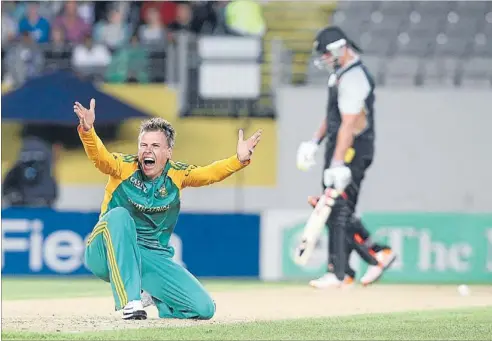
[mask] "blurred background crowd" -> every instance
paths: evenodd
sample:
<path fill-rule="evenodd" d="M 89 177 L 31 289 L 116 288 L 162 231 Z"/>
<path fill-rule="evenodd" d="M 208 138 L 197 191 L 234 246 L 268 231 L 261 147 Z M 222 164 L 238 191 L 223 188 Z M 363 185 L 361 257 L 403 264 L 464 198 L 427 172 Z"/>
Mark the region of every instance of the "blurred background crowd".
<path fill-rule="evenodd" d="M 46 1 L 37 2 L 7 1 L 2 2 L 2 81 L 6 84 L 19 85 L 26 79 L 53 69 L 72 69 L 98 80 L 114 83 L 133 82 L 144 83 L 169 81 L 166 72 L 166 51 L 175 44 L 178 32 L 188 32 L 199 35 L 215 35 L 254 36 L 264 39 L 262 61 L 266 62 L 263 72 L 269 70 L 271 38 L 281 38 L 286 50 L 282 63 L 288 64 L 290 82 L 303 84 L 323 81 L 324 75 L 315 71 L 310 59 L 312 37 L 318 29 L 329 23 L 341 26 L 365 51 L 365 60 L 380 84 L 402 83 L 415 85 L 432 84 L 460 85 L 469 82 L 484 82 L 490 85 L 490 61 L 492 57 L 492 1 L 345 1 L 296 4 L 292 2 L 235 0 L 229 1 Z"/>
<path fill-rule="evenodd" d="M 114 83 L 131 81 L 140 83 L 164 81 L 164 59 L 167 45 L 174 43 L 174 35 L 180 31 L 212 35 L 261 35 L 265 32 L 261 16 L 255 17 L 254 10 L 244 11 L 250 1 L 159 1 L 42 1 L 38 2 L 16 1 L 3 1 L 2 6 L 2 81 L 8 84 L 18 85 L 27 79 L 49 70 L 69 68 L 79 71 L 96 79 Z M 244 20 L 245 15 L 258 22 L 255 28 Z"/>

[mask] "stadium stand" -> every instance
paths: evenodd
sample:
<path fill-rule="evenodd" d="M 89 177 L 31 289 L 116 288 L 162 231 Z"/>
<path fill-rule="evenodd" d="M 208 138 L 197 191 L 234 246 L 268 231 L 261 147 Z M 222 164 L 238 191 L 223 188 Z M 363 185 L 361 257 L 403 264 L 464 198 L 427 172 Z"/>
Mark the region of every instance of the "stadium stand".
<path fill-rule="evenodd" d="M 237 36 L 243 34 L 234 24 L 228 5 L 238 1 L 189 1 L 143 2 L 87 1 L 74 6 L 75 2 L 41 2 L 38 7 L 23 1 L 2 3 L 2 92 L 21 85 L 25 79 L 56 70 L 73 70 L 93 80 L 105 82 L 104 91 L 146 110 L 152 115 L 162 115 L 179 126 L 180 131 L 194 131 L 194 118 L 181 120 L 176 95 L 165 85 L 177 83 L 176 71 L 183 62 L 175 53 L 180 32 L 187 32 L 196 37 L 206 35 Z M 350 1 L 328 2 L 304 1 L 260 1 L 259 29 L 254 34 L 262 39 L 260 108 L 274 107 L 274 75 L 275 63 L 282 63 L 281 82 L 293 84 L 326 84 L 326 75 L 315 68 L 312 62 L 312 40 L 317 30 L 328 24 L 338 25 L 365 50 L 364 59 L 380 86 L 492 87 L 492 1 Z M 2 123 L 2 163 L 4 171 L 15 160 L 21 141 L 22 126 L 18 123 Z M 77 181 L 74 170 L 89 166 L 81 148 L 63 154 L 59 168 L 63 181 Z M 117 127 L 116 138 L 110 142 L 110 146 L 119 150 L 131 150 L 138 123 L 130 120 Z M 186 47 L 189 62 L 187 72 L 192 84 L 197 84 L 197 44 L 195 38 Z M 20 29 L 20 21 L 28 17 L 34 23 L 39 16 L 45 18 L 51 26 L 49 41 L 40 41 L 39 27 L 34 24 Z M 194 105 L 193 116 L 200 116 L 211 112 L 207 109 L 212 103 L 214 116 L 218 113 L 220 104 L 197 100 L 198 96 L 191 96 L 188 102 Z M 226 116 L 241 116 L 226 103 L 222 110 Z M 80 23 L 80 30 L 73 30 L 70 19 Z M 281 41 L 282 50 L 274 51 L 274 41 Z M 176 153 L 193 153 L 191 148 L 183 147 Z M 274 122 L 262 124 L 274 131 Z M 267 115 L 260 111 L 256 118 L 271 115 L 267 109 Z M 224 127 L 232 127 L 236 123 L 229 121 Z M 34 58 L 24 59 L 26 52 Z M 135 82 L 139 88 L 131 88 Z"/>
<path fill-rule="evenodd" d="M 435 57 L 453 61 L 448 63 L 467 64 L 472 62 L 471 58 L 492 58 L 492 5 L 490 1 L 383 1 L 293 2 L 263 1 L 262 8 L 266 29 L 263 37 L 262 90 L 262 104 L 269 106 L 272 81 L 272 40 L 280 39 L 287 52 L 284 59 L 290 66 L 286 80 L 294 84 L 320 81 L 325 75 L 315 75 L 310 58 L 312 38 L 318 29 L 329 23 L 339 25 L 364 49 L 366 57 L 374 67 L 380 84 L 388 80 L 393 84 L 392 75 L 401 80 L 402 76 L 394 73 L 391 67 L 379 68 L 387 63 L 401 65 L 405 63 L 415 64 L 410 57 L 418 58 L 420 65 L 413 68 L 415 73 L 406 73 L 409 82 L 418 85 L 430 84 L 425 79 L 425 70 L 429 69 L 426 59 Z M 125 65 L 124 58 L 135 58 L 137 49 L 145 62 L 133 64 L 145 66 L 144 74 L 137 82 L 167 82 L 166 60 L 169 49 L 175 42 L 174 32 L 183 28 L 176 16 L 177 9 L 183 2 L 166 2 L 158 6 L 143 2 L 135 2 L 120 9 L 125 25 L 134 29 L 124 39 L 128 42 L 133 35 L 142 42 L 118 54 L 113 47 L 109 49 L 115 60 L 106 67 L 88 69 L 79 66 L 75 68 L 96 79 L 116 82 L 137 81 L 127 73 L 131 73 L 131 66 Z M 48 5 L 41 6 L 40 13 L 52 21 L 53 28 L 50 42 L 39 44 L 44 54 L 44 70 L 74 67 L 73 62 L 74 45 L 82 43 L 68 40 L 62 33 L 60 39 L 56 24 L 63 15 L 64 7 L 58 4 L 59 15 Z M 192 32 L 200 34 L 230 34 L 226 16 L 227 2 L 208 1 L 193 5 L 194 16 L 189 26 Z M 122 19 L 110 19 L 116 2 L 96 2 L 92 17 L 95 43 L 102 42 L 100 33 L 105 24 Z M 8 81 L 8 56 L 6 52 L 11 44 L 3 44 L 2 49 L 3 81 Z M 20 20 L 22 11 L 7 7 L 1 16 L 12 21 Z M 461 77 L 469 74 L 459 72 L 459 68 L 445 68 L 447 72 L 455 72 L 446 79 L 455 79 L 454 85 L 463 84 Z M 4 41 L 11 41 L 7 24 Z M 126 74 L 114 74 L 116 69 L 126 69 Z M 162 19 L 155 15 L 160 10 Z M 29 11 L 24 5 L 24 13 Z M 382 62 L 375 62 L 376 57 Z"/>
<path fill-rule="evenodd" d="M 379 84 L 427 86 L 431 84 L 436 85 L 459 86 L 473 85 L 492 86 L 490 79 L 490 61 L 492 57 L 492 2 L 488 1 L 340 1 L 328 20 L 345 30 L 349 36 L 365 50 L 365 58 L 375 74 Z M 322 77 L 314 74 L 308 74 L 308 79 L 313 82 L 322 82 Z M 314 71 L 308 67 L 308 73 Z"/>

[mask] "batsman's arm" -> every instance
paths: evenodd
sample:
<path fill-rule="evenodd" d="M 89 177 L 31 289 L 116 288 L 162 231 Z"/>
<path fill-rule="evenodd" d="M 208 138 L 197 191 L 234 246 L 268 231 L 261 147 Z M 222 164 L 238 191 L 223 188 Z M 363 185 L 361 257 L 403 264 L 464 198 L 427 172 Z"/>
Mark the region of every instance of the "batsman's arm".
<path fill-rule="evenodd" d="M 353 127 L 355 123 L 355 117 L 352 115 L 344 115 L 342 119 L 342 123 L 338 132 L 335 151 L 333 157 L 332 163 L 337 164 L 343 164 L 344 162 L 345 156 L 350 147 L 353 145 L 354 140 Z"/>
<path fill-rule="evenodd" d="M 320 126 L 316 131 L 314 134 L 313 139 L 318 145 L 323 141 L 326 136 L 328 124 L 327 126 L 327 120 L 325 119 L 324 118 Z"/>
<path fill-rule="evenodd" d="M 93 126 L 90 130 L 86 131 L 79 124 L 78 129 L 78 133 L 84 147 L 84 149 L 88 157 L 93 163 L 98 170 L 105 174 L 115 177 L 120 177 L 122 170 L 122 160 L 115 154 L 110 153 L 106 148 L 101 140 L 97 135 Z"/>
<path fill-rule="evenodd" d="M 178 181 L 181 185 L 181 188 L 190 187 L 199 187 L 209 185 L 223 180 L 247 166 L 250 162 L 250 160 L 243 163 L 239 161 L 236 155 L 235 155 L 225 159 L 216 161 L 206 166 L 196 166 L 190 165 L 181 170 L 174 170 L 175 174 L 175 177 L 179 179 Z"/>

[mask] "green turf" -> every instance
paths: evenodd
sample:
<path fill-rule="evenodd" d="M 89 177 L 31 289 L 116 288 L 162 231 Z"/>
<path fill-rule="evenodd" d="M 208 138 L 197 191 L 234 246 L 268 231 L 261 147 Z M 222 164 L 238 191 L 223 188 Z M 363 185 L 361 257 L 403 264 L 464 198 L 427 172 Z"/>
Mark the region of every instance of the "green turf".
<path fill-rule="evenodd" d="M 39 298 L 59 298 L 82 297 L 95 297 L 111 295 L 109 284 L 97 279 L 90 278 L 70 279 L 51 278 L 47 279 L 30 278 L 2 278 L 2 300 L 26 299 Z M 208 280 L 201 281 L 207 289 L 213 291 L 238 290 L 245 290 L 258 288 L 259 286 L 264 287 L 295 285 L 300 284 L 295 282 L 282 282 L 278 283 L 262 282 L 255 280 Z"/>
<path fill-rule="evenodd" d="M 2 278 L 2 300 L 24 299 L 41 298 L 49 298 L 94 297 L 111 295 L 110 287 L 103 281 L 91 279 L 48 279 Z"/>
<path fill-rule="evenodd" d="M 410 313 L 361 315 L 360 316 L 271 322 L 261 322 L 225 325 L 204 325 L 189 327 L 144 329 L 106 332 L 78 333 L 65 334 L 59 333 L 44 334 L 32 333 L 2 332 L 2 339 L 7 340 L 52 340 L 182 340 L 490 340 L 492 336 L 492 307 L 475 309 Z"/>

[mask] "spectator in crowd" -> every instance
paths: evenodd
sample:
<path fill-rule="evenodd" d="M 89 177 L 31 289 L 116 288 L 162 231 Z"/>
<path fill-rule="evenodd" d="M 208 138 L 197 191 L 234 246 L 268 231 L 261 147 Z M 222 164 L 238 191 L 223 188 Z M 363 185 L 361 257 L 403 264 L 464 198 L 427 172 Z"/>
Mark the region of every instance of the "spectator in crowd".
<path fill-rule="evenodd" d="M 111 64 L 106 73 L 106 80 L 113 83 L 122 83 L 127 81 L 134 82 L 145 83 L 149 81 L 148 68 L 148 55 L 146 50 L 141 45 L 137 35 L 134 35 L 131 40 L 131 44 L 120 49 L 114 56 Z"/>
<path fill-rule="evenodd" d="M 179 31 L 181 30 L 197 32 L 198 28 L 198 23 L 194 19 L 193 13 L 192 9 L 191 4 L 185 1 L 180 1 L 177 5 L 176 12 L 176 16 L 174 21 L 169 25 L 169 29 L 173 31 Z"/>
<path fill-rule="evenodd" d="M 122 17 L 122 21 L 127 23 L 129 27 L 129 32 L 134 32 L 137 27 L 139 22 L 141 3 L 140 1 L 114 1 L 111 7 L 116 7 L 120 12 Z"/>
<path fill-rule="evenodd" d="M 111 54 L 109 50 L 105 45 L 98 43 L 93 44 L 92 36 L 89 34 L 85 37 L 84 44 L 80 44 L 75 47 L 73 51 L 72 58 L 72 65 L 77 69 L 83 69 L 88 70 L 92 69 L 95 70 L 104 68 L 110 64 L 111 60 Z"/>
<path fill-rule="evenodd" d="M 49 71 L 55 70 L 64 69 L 69 67 L 69 64 L 65 61 L 69 60 L 71 52 L 70 48 L 65 41 L 64 32 L 61 27 L 54 27 L 51 31 L 51 36 L 50 45 L 48 49 L 46 49 L 44 53 L 45 57 L 45 69 Z"/>
<path fill-rule="evenodd" d="M 84 21 L 87 25 L 93 25 L 95 18 L 95 5 L 93 1 L 83 1 L 78 3 L 78 13 L 79 15 Z"/>
<path fill-rule="evenodd" d="M 214 10 L 212 4 L 208 3 L 198 3 L 194 4 L 186 1 L 179 1 L 177 4 L 176 16 L 174 21 L 168 26 L 170 30 L 174 31 L 174 32 L 182 30 L 192 32 L 196 34 L 201 33 L 206 26 L 206 33 L 212 33 L 215 29 L 217 22 L 217 18 Z"/>
<path fill-rule="evenodd" d="M 27 4 L 26 2 L 10 1 L 2 1 L 1 7 L 2 13 L 8 13 L 8 14 L 14 21 L 18 25 L 21 19 L 25 16 L 27 9 Z"/>
<path fill-rule="evenodd" d="M 170 25 L 171 23 L 175 21 L 177 9 L 177 4 L 173 1 L 146 1 L 142 4 L 141 11 L 141 18 L 144 22 L 147 17 L 147 13 L 150 9 L 154 9 L 158 11 L 161 19 L 161 23 L 166 27 Z"/>
<path fill-rule="evenodd" d="M 140 41 L 145 44 L 165 44 L 167 41 L 167 33 L 161 21 L 161 18 L 157 9 L 152 7 L 147 10 L 145 19 L 145 23 L 140 28 L 138 33 Z"/>
<path fill-rule="evenodd" d="M 64 5 L 64 7 L 61 15 L 56 18 L 53 25 L 55 27 L 60 27 L 64 31 L 64 35 L 67 41 L 73 44 L 77 44 L 83 41 L 85 36 L 90 32 L 91 28 L 78 13 L 78 9 L 76 1 L 67 1 Z"/>
<path fill-rule="evenodd" d="M 19 86 L 25 81 L 33 77 L 40 75 L 43 69 L 44 61 L 44 56 L 38 45 L 34 42 L 28 30 L 21 33 L 21 40 L 7 51 L 6 61 L 7 67 L 7 71 L 6 82 L 11 84 L 14 86 Z"/>
<path fill-rule="evenodd" d="M 36 2 L 30 2 L 28 6 L 26 15 L 20 20 L 19 25 L 19 33 L 28 32 L 32 35 L 34 41 L 40 43 L 45 43 L 49 41 L 50 33 L 50 24 L 46 18 L 40 16 L 39 11 L 39 4 Z"/>
<path fill-rule="evenodd" d="M 62 51 L 66 49 L 65 39 L 64 34 L 64 32 L 61 27 L 54 27 L 51 32 L 51 50 L 54 51 Z"/>
<path fill-rule="evenodd" d="M 38 4 L 39 5 L 38 12 L 41 17 L 43 17 L 51 23 L 59 12 L 63 6 L 64 2 L 62 1 L 39 1 Z M 26 15 L 30 1 L 2 1 L 2 8 L 7 4 L 12 4 L 13 7 L 14 19 L 18 22 Z"/>
<path fill-rule="evenodd" d="M 266 25 L 263 17 L 261 5 L 254 1 L 248 0 L 235 0 L 228 3 L 225 9 L 225 16 L 227 29 L 229 34 L 245 36 L 251 36 L 262 37 L 266 31 Z"/>
<path fill-rule="evenodd" d="M 110 9 L 108 16 L 108 20 L 97 24 L 94 30 L 95 33 L 94 36 L 95 41 L 102 43 L 106 45 L 111 49 L 115 50 L 119 48 L 128 42 L 129 38 L 129 28 L 127 23 L 123 19 L 122 14 L 116 6 Z"/>
<path fill-rule="evenodd" d="M 196 22 L 196 32 L 203 34 L 213 34 L 217 30 L 219 22 L 218 21 L 218 17 L 216 11 L 216 5 L 211 1 L 197 1 L 192 4 L 192 10 L 193 16 Z"/>
<path fill-rule="evenodd" d="M 217 19 L 216 27 L 214 33 L 214 34 L 218 34 L 225 35 L 228 33 L 228 29 L 226 23 L 226 14 L 225 14 L 227 6 L 230 1 L 226 0 L 227 1 L 220 1 L 214 4 L 214 10 L 216 14 L 216 21 Z"/>
<path fill-rule="evenodd" d="M 14 19 L 8 11 L 4 11 L 2 7 L 1 23 L 1 27 L 2 45 L 6 46 L 13 42 L 16 38 L 18 30 L 18 26 Z"/>
<path fill-rule="evenodd" d="M 63 1 L 40 1 L 39 4 L 39 11 L 40 15 L 46 19 L 51 23 L 53 22 L 60 11 L 62 10 L 64 3 Z"/>

